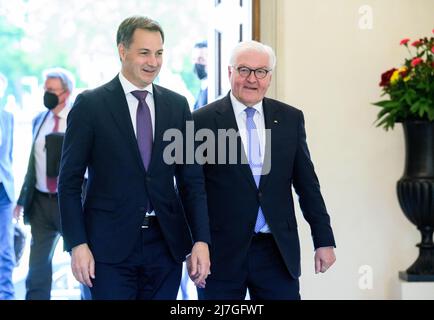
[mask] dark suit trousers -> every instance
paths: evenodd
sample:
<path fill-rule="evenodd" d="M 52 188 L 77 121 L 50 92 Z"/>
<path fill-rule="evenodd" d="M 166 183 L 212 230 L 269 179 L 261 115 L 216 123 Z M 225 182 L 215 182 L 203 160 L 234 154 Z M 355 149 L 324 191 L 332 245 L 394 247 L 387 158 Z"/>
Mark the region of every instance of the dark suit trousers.
<path fill-rule="evenodd" d="M 287 269 L 282 258 L 272 235 L 270 234 L 259 234 L 254 236 L 244 264 L 241 270 L 237 270 L 237 278 L 227 278 L 223 275 L 216 275 L 213 272 L 207 279 L 205 289 L 198 289 L 198 294 L 199 300 L 244 300 L 248 288 L 251 300 L 299 300 L 299 280 L 292 278 Z"/>
<path fill-rule="evenodd" d="M 150 227 L 146 229 L 141 229 L 135 246 L 132 252 L 125 260 L 120 263 L 113 264 L 103 263 L 96 261 L 95 266 L 95 279 L 92 280 L 93 284 L 91 291 L 93 300 L 175 300 L 178 292 L 181 277 L 182 265 L 174 260 L 164 239 L 158 223 L 157 219 L 153 217 Z"/>
<path fill-rule="evenodd" d="M 43 194 L 35 190 L 30 216 L 30 221 L 32 238 L 30 251 L 29 266 L 29 271 L 26 280 L 26 300 L 49 300 L 51 295 L 52 273 L 52 260 L 55 248 L 61 235 L 60 216 L 57 199 L 57 195 L 49 196 Z"/>

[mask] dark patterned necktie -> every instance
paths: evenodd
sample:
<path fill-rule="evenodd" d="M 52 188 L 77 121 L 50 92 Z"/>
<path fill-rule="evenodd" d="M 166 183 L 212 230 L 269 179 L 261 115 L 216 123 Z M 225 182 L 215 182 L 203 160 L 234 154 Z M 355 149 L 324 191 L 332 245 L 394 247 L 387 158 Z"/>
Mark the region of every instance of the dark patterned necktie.
<path fill-rule="evenodd" d="M 145 100 L 148 92 L 136 90 L 131 92 L 132 95 L 137 98 L 139 102 L 138 104 L 136 116 L 136 121 L 137 141 L 143 163 L 146 170 L 147 170 L 150 162 L 152 149 L 153 140 L 151 114 L 148 106 Z"/>

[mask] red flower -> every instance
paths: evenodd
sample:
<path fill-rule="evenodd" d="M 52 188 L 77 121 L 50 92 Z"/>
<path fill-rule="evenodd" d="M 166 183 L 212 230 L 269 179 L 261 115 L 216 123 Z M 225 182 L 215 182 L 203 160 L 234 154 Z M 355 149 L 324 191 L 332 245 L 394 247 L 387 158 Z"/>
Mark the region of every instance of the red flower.
<path fill-rule="evenodd" d="M 399 74 L 401 77 L 401 78 L 405 78 L 409 73 L 409 69 L 405 67 L 406 68 L 400 68 L 405 70 L 400 71 Z"/>
<path fill-rule="evenodd" d="M 381 75 L 381 81 L 379 85 L 380 86 L 382 87 L 386 87 L 390 85 L 390 79 L 395 70 L 398 70 L 395 68 L 393 68 L 385 72 Z"/>
<path fill-rule="evenodd" d="M 423 62 L 423 59 L 418 57 L 416 58 L 415 58 L 411 61 L 411 65 L 414 67 L 415 67 L 419 64 Z"/>
<path fill-rule="evenodd" d="M 431 50 L 434 54 L 434 45 L 431 49 Z"/>
<path fill-rule="evenodd" d="M 411 40 L 409 38 L 405 38 L 401 40 L 400 45 L 405 45 Z"/>
<path fill-rule="evenodd" d="M 415 47 L 418 47 L 422 45 L 424 43 L 420 40 L 415 40 L 417 41 L 414 41 L 411 45 Z"/>

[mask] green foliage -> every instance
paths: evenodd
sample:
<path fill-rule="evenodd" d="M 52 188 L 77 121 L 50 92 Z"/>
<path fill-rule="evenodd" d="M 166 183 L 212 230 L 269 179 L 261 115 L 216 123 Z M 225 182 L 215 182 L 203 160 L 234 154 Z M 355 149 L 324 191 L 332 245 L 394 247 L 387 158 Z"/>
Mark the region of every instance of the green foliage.
<path fill-rule="evenodd" d="M 173 73 L 181 74 L 189 90 L 195 95 L 198 85 L 195 81 L 191 61 L 191 55 L 194 43 L 207 37 L 207 6 L 205 0 L 190 0 L 186 2 L 175 0 L 158 1 L 124 0 L 107 0 L 103 1 L 85 0 L 65 2 L 64 0 L 0 0 L 0 47 L 0 69 L 9 79 L 10 89 L 19 100 L 22 90 L 20 79 L 25 76 L 36 76 L 40 81 L 43 69 L 56 66 L 66 68 L 75 75 L 77 87 L 92 87 L 108 81 L 118 72 L 120 67 L 116 44 L 116 30 L 121 21 L 131 15 L 147 15 L 161 23 L 166 35 L 164 59 L 165 66 Z M 16 87 L 11 87 L 14 82 Z"/>

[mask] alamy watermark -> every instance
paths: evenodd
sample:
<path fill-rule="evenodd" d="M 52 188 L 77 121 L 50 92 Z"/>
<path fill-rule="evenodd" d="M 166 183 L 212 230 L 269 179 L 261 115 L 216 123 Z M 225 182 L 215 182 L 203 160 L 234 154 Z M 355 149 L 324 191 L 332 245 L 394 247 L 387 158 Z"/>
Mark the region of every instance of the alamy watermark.
<path fill-rule="evenodd" d="M 374 18 L 373 17 L 373 10 L 371 6 L 369 5 L 364 5 L 359 7 L 358 12 L 360 16 L 358 21 L 358 25 L 359 29 L 364 30 L 369 30 L 373 29 Z"/>
<path fill-rule="evenodd" d="M 248 141 L 246 144 L 248 148 L 244 148 L 240 138 L 241 134 L 250 141 L 256 137 L 256 141 L 259 143 L 260 132 L 258 130 L 244 131 L 239 132 L 234 129 L 218 129 L 216 134 L 213 130 L 205 128 L 200 129 L 195 132 L 194 121 L 186 121 L 186 127 L 185 132 L 174 128 L 166 130 L 163 135 L 163 141 L 170 142 L 163 150 L 163 159 L 164 163 L 169 165 L 176 164 L 217 164 L 221 165 L 228 164 L 232 165 L 241 164 L 249 164 L 252 171 L 253 175 L 265 175 L 269 173 L 271 169 L 271 129 L 265 129 L 264 145 L 262 148 L 250 150 Z"/>
<path fill-rule="evenodd" d="M 372 266 L 368 265 L 363 265 L 359 267 L 358 272 L 358 273 L 362 275 L 359 277 L 358 284 L 359 289 L 364 290 L 369 290 L 373 289 L 373 270 Z"/>

